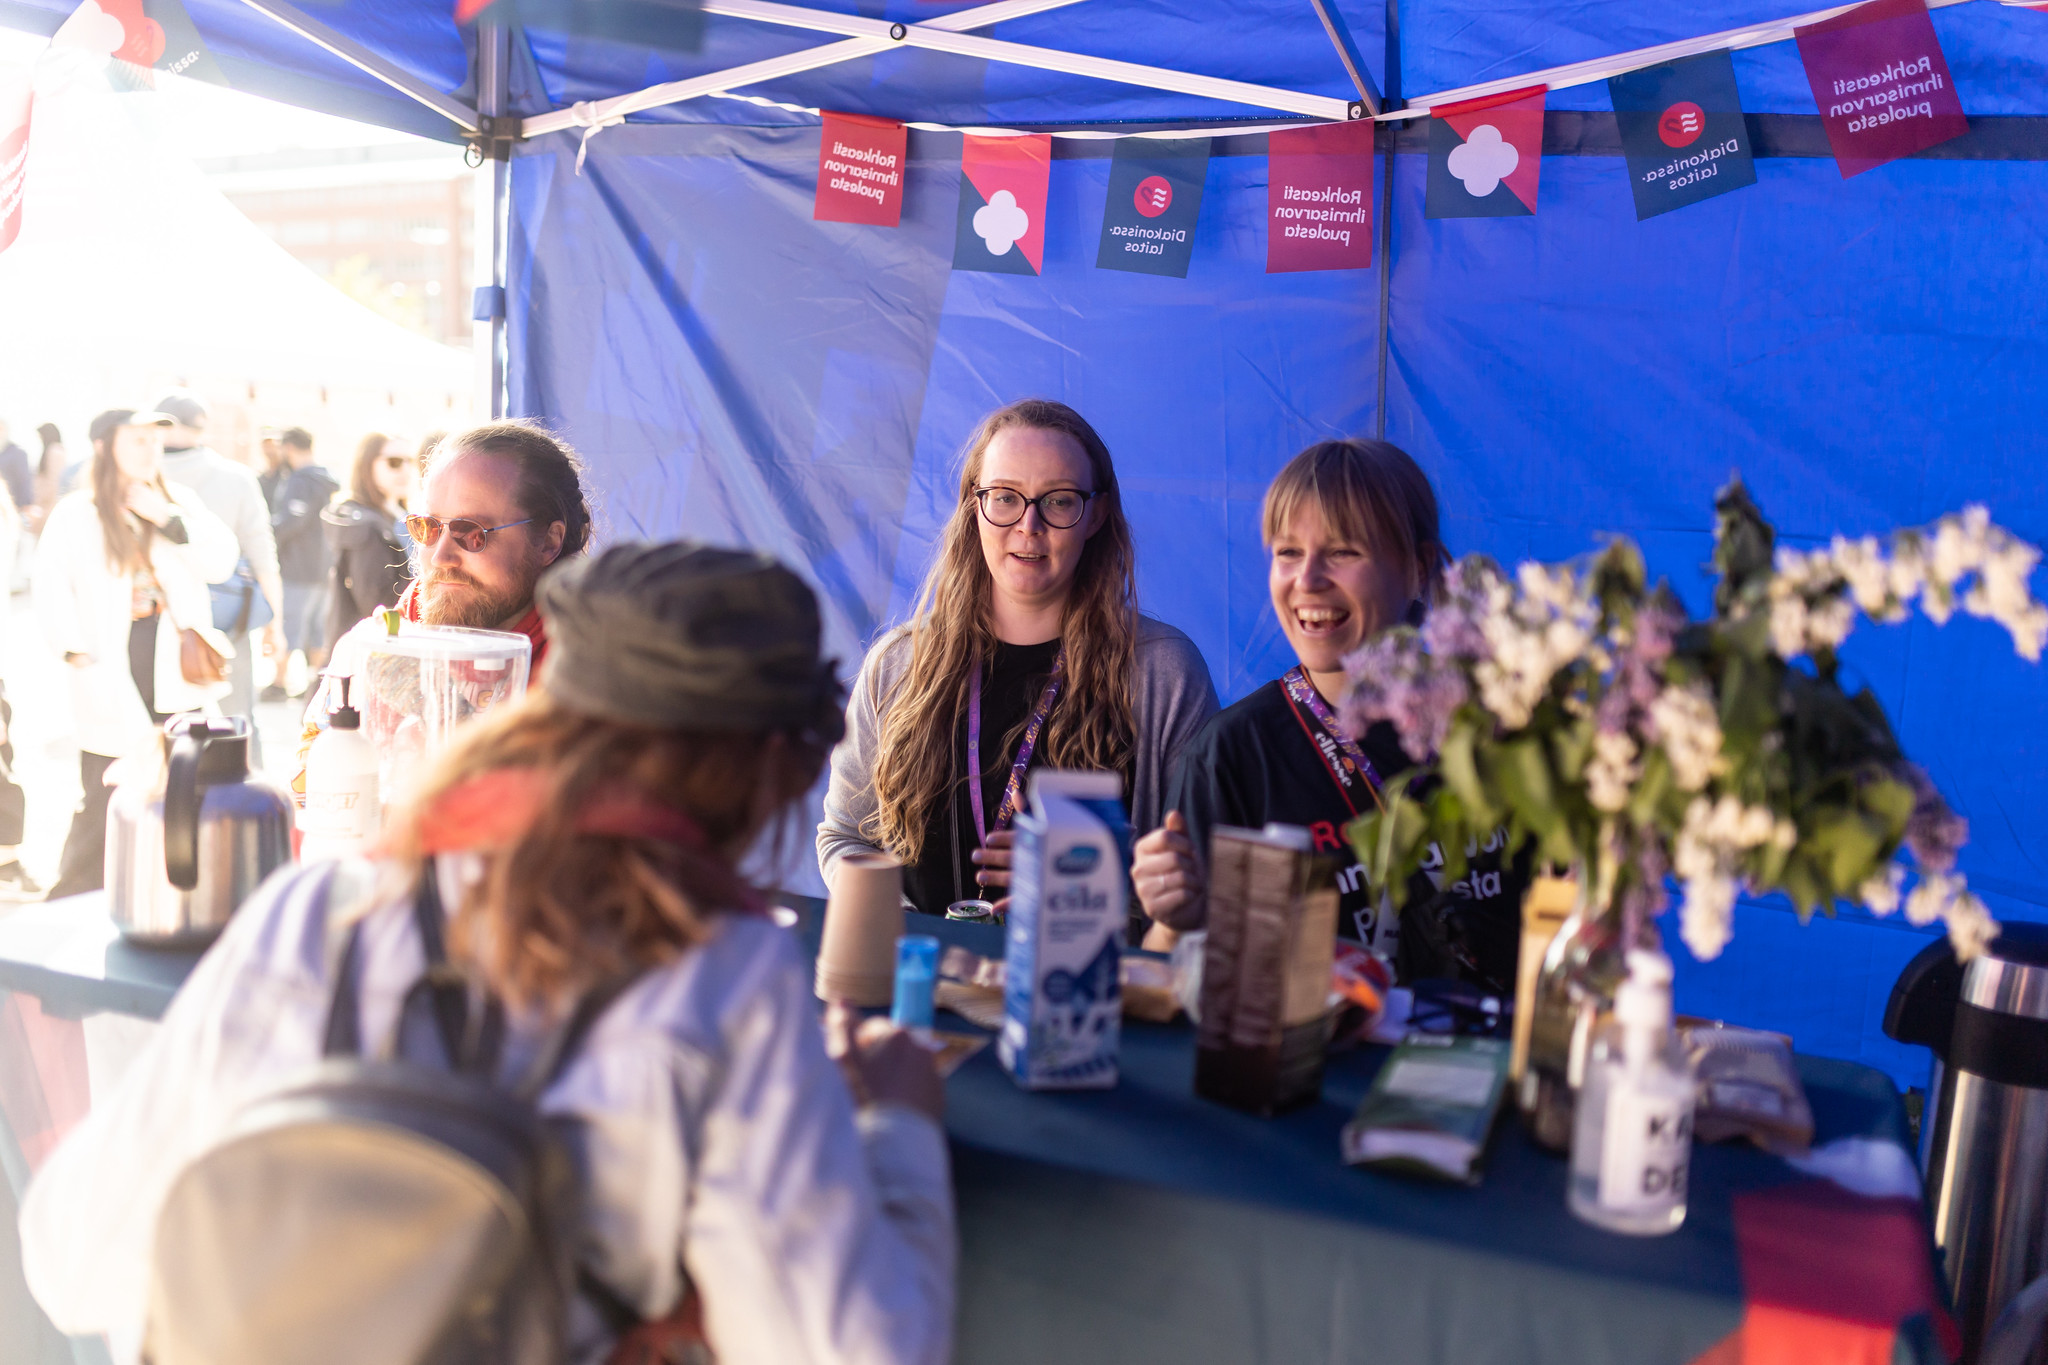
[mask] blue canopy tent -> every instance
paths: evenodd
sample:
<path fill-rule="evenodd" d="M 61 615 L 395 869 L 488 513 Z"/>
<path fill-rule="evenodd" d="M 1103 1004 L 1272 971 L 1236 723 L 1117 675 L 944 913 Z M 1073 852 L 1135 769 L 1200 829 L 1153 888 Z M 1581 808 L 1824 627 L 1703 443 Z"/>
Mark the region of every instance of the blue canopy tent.
<path fill-rule="evenodd" d="M 2047 370 L 2038 321 L 2048 255 L 2048 16 L 1984 1 L 1942 4 L 1932 15 L 1973 128 L 1966 137 L 1846 181 L 1833 163 L 1778 0 L 1646 8 L 1613 0 L 1324 0 L 1016 0 L 1004 5 L 709 0 L 700 19 L 659 5 L 527 4 L 524 28 L 455 26 L 447 0 L 184 0 L 225 80 L 263 94 L 496 151 L 503 233 L 479 312 L 495 317 L 493 389 L 508 412 L 547 418 L 588 454 L 613 536 L 697 535 L 769 548 L 809 572 L 828 604 L 832 645 L 847 661 L 907 608 L 954 494 L 956 448 L 982 411 L 1027 394 L 1063 398 L 1089 415 L 1115 452 L 1139 540 L 1144 606 L 1196 638 L 1227 701 L 1279 672 L 1287 655 L 1267 604 L 1256 514 L 1265 481 L 1294 450 L 1326 435 L 1383 433 L 1418 456 L 1442 492 L 1453 551 L 1560 559 L 1627 532 L 1696 607 L 1705 601 L 1713 489 L 1738 469 L 1794 544 L 1921 522 L 1975 500 L 2028 540 L 2048 539 L 2035 386 Z M 2000 917 L 2048 918 L 2048 826 L 2030 794 L 2048 771 L 2048 686 L 1989 625 L 1961 621 L 1862 630 L 1847 657 L 1882 699 L 1905 744 L 1973 825 L 1963 870 Z M 1533 83 L 1550 83 L 1540 208 L 1533 218 L 1425 219 L 1426 117 L 1383 121 L 1383 247 L 1371 271 L 1265 274 L 1266 131 Z M 1804 1050 L 1868 1060 L 1916 1082 L 1923 1060 L 1879 1035 L 1888 986 L 1925 933 L 1853 910 L 1803 929 L 1784 905 L 1740 909 L 1734 943 L 1714 964 L 1680 963 L 1680 1007 L 1789 1031 Z M 1727 37 L 1758 154 L 1756 186 L 1636 223 L 1603 76 L 1650 59 L 1610 57 L 1749 25 Z M 1184 281 L 1094 268 L 1113 135 L 1134 131 L 1214 137 L 1192 267 Z M 951 271 L 962 127 L 1056 131 L 1042 276 Z M 820 109 L 888 116 L 912 123 L 902 224 L 896 230 L 811 221 Z M 0 23 L 54 29 L 74 0 L 0 0 Z"/>

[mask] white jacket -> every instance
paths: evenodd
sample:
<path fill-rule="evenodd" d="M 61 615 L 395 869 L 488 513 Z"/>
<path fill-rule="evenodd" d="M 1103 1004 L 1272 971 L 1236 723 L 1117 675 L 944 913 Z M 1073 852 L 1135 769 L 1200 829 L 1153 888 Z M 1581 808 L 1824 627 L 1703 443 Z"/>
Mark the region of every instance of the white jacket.
<path fill-rule="evenodd" d="M 148 748 L 155 733 L 130 671 L 128 648 L 132 595 L 131 576 L 108 562 L 103 529 L 89 490 L 79 490 L 60 499 L 49 515 L 38 543 L 32 583 L 35 612 L 52 651 L 88 655 L 92 663 L 69 674 L 78 746 L 88 753 L 119 758 Z M 156 710 L 165 714 L 202 709 L 228 690 L 227 683 L 199 686 L 185 682 L 179 660 L 179 630 L 199 629 L 225 657 L 235 652 L 226 637 L 213 629 L 208 584 L 231 576 L 240 553 L 233 534 L 188 488 L 166 485 L 187 533 L 187 543 L 178 546 L 159 534 L 151 537 L 151 562 L 167 603 L 156 641 Z"/>
<path fill-rule="evenodd" d="M 856 1110 L 843 1079 L 825 1053 L 807 960 L 794 934 L 761 917 L 726 915 L 708 942 L 640 980 L 609 1007 L 540 1106 L 569 1119 L 588 1180 L 583 1248 L 598 1255 L 589 1268 L 649 1318 L 665 1314 L 678 1301 L 688 1269 L 720 1365 L 943 1365 L 950 1351 L 956 1241 L 945 1138 L 932 1120 L 897 1105 Z M 319 1058 L 330 995 L 325 963 L 328 863 L 275 875 L 239 913 L 175 999 L 156 1037 L 33 1179 L 19 1221 L 28 1287 L 60 1330 L 110 1333 L 117 1362 L 137 1359 L 154 1222 L 172 1178 L 219 1135 L 242 1099 Z M 389 1045 L 403 995 L 425 966 L 409 903 L 376 907 L 363 922 L 360 1021 L 367 1046 Z M 602 1361 L 610 1336 L 587 1309 L 572 1326 L 576 1361 Z M 511 1022 L 507 1058 L 531 1052 L 544 1028 L 538 1020 Z M 443 857 L 445 902 L 462 890 Z"/>

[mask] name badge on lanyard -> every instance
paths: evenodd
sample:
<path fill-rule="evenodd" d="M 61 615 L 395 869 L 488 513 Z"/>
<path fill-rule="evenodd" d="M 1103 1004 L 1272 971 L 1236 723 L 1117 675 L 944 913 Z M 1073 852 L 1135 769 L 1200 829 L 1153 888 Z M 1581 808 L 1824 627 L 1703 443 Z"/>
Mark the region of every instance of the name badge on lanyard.
<path fill-rule="evenodd" d="M 981 739 L 981 666 L 978 662 L 969 675 L 968 738 L 969 788 L 976 829 L 981 845 L 986 846 L 989 835 L 1008 828 L 1020 805 L 1023 778 L 1063 679 L 1064 645 L 1055 655 L 1051 675 L 1025 728 L 992 827 L 986 819 L 982 786 Z"/>

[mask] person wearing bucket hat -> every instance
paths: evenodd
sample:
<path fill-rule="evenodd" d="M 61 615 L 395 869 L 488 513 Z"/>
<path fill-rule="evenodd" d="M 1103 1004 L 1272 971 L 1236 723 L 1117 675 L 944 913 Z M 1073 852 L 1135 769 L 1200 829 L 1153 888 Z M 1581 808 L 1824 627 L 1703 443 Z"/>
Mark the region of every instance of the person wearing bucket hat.
<path fill-rule="evenodd" d="M 663 545 L 616 545 L 595 558 L 569 563 L 541 580 L 535 599 L 553 647 L 539 674 L 546 692 L 564 706 L 626 724 L 714 731 L 789 731 L 827 749 L 844 734 L 843 690 L 836 678 L 836 662 L 818 658 L 822 626 L 814 593 L 798 576 L 765 554 L 674 541 Z"/>
<path fill-rule="evenodd" d="M 471 724 L 387 825 L 380 877 L 321 863 L 273 879 L 243 909 L 170 1011 L 149 1052 L 44 1165 L 25 1200 L 22 1228 L 33 1292 L 65 1331 L 114 1331 L 117 1346 L 141 1337 L 154 1209 L 180 1166 L 232 1128 L 237 1078 L 280 1074 L 318 1054 L 333 993 L 328 904 L 360 925 L 355 956 L 362 1038 L 409 1049 L 433 1028 L 408 1028 L 402 1001 L 421 973 L 424 888 L 438 892 L 451 963 L 504 1010 L 504 1057 L 528 1056 L 593 984 L 628 979 L 538 1100 L 541 1111 L 568 1124 L 581 1175 L 580 1295 L 567 1359 L 596 1362 L 658 1321 L 706 1343 L 722 1365 L 945 1361 L 951 1345 L 956 1247 L 940 1084 L 927 1051 L 883 1021 L 818 1020 L 808 961 L 796 935 L 776 924 L 738 869 L 765 832 L 795 815 L 843 726 L 835 668 L 821 656 L 818 602 L 799 577 L 766 556 L 685 543 L 617 545 L 543 577 L 536 598 L 553 643 L 533 691 Z M 384 889 L 354 900 L 334 888 L 340 878 Z M 130 1303 L 106 1286 L 135 1286 Z"/>

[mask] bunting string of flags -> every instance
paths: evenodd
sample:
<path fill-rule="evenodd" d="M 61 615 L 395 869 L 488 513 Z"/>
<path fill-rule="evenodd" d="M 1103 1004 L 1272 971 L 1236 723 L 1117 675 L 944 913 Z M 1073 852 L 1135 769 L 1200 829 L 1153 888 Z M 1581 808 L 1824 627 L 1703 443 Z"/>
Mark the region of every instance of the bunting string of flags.
<path fill-rule="evenodd" d="M 1755 183 L 1755 170 L 1732 61 L 1733 50 L 1794 39 L 1841 174 L 1847 178 L 1961 136 L 1968 125 L 1928 11 L 1967 0 L 1868 0 L 1414 99 L 1407 107 L 1344 123 L 1243 125 L 1231 132 L 1269 136 L 1268 273 L 1371 267 L 1376 214 L 1372 132 L 1376 122 L 1430 118 L 1425 213 L 1430 218 L 1532 216 L 1537 210 L 1545 102 L 1548 91 L 1605 80 L 1612 100 L 1638 219 L 1647 219 Z M 813 219 L 894 228 L 901 221 L 909 128 L 963 131 L 956 270 L 1038 275 L 1043 270 L 1052 137 L 1116 139 L 1096 264 L 1101 268 L 1185 278 L 1192 259 L 1212 135 L 1207 129 L 1128 135 L 1102 129 L 1039 133 L 902 122 L 861 114 L 811 110 L 823 122 Z M 96 61 L 117 89 L 152 89 L 158 69 L 226 83 L 180 0 L 83 0 L 50 41 L 55 59 Z M 32 78 L 0 76 L 0 252 L 20 234 L 33 104 Z M 738 92 L 710 93 L 788 109 L 802 108 Z M 584 143 L 611 120 L 581 119 Z M 480 9 L 488 0 L 456 0 L 457 16 Z M 2001 0 L 2013 8 L 2048 9 L 2040 0 Z"/>
<path fill-rule="evenodd" d="M 1373 130 L 1378 121 L 1429 118 L 1425 215 L 1432 219 L 1533 216 L 1537 211 L 1546 98 L 1551 90 L 1604 79 L 1615 112 L 1636 216 L 1646 220 L 1756 183 L 1756 171 L 1731 52 L 1766 42 L 1795 39 L 1840 173 L 1847 178 L 1962 135 L 1968 129 L 1929 11 L 1960 0 L 1866 0 L 1784 20 L 1653 48 L 1416 101 L 1415 106 L 1345 123 L 1232 129 L 1234 135 L 1263 130 L 1268 138 L 1267 273 L 1368 268 L 1373 262 L 1376 211 Z M 1035 275 L 1042 272 L 1051 137 L 1115 137 L 1096 267 L 1185 279 L 1192 259 L 1212 132 L 1023 134 L 978 128 L 964 136 L 954 269 Z M 883 120 L 824 111 L 817 220 L 898 224 L 906 128 L 944 125 L 887 123 L 895 131 L 889 198 L 876 198 L 874 171 L 861 171 L 871 208 L 847 207 L 848 160 L 860 145 L 843 130 L 858 123 L 872 140 Z M 826 150 L 842 151 L 828 174 Z"/>

